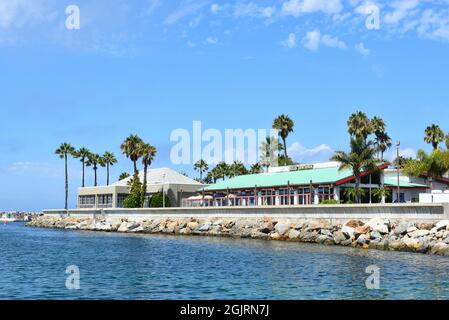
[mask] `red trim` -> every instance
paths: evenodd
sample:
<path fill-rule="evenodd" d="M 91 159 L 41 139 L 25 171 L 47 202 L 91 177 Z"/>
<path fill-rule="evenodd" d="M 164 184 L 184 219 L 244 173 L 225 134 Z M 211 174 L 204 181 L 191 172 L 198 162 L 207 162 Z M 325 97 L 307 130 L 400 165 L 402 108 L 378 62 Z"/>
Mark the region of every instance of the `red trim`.
<path fill-rule="evenodd" d="M 338 181 L 334 184 L 337 186 L 344 184 L 356 179 L 357 178 L 353 175 L 349 177 Z M 374 172 L 375 171 L 366 171 L 368 172 L 364 172 L 359 176 L 362 177 L 363 177 L 370 174 Z M 388 164 L 384 164 L 380 166 L 377 167 L 382 170 L 382 169 L 386 169 L 389 165 Z"/>

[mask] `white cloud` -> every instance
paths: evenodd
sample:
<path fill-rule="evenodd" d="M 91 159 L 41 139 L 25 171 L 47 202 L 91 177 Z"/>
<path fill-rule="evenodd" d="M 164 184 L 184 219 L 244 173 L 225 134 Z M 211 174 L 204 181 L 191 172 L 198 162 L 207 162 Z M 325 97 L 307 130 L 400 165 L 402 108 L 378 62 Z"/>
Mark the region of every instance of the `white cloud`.
<path fill-rule="evenodd" d="M 187 42 L 187 46 L 192 48 L 197 47 L 197 44 L 195 42 L 189 41 Z"/>
<path fill-rule="evenodd" d="M 0 0 L 0 28 L 22 27 L 27 24 L 49 21 L 55 18 L 56 12 L 50 8 L 44 0 L 35 0 L 31 1 L 25 0 Z"/>
<path fill-rule="evenodd" d="M 423 13 L 419 21 L 419 25 L 417 28 L 418 35 L 422 37 L 436 40 L 449 41 L 449 10 L 445 10 L 444 12 L 436 12 L 430 9 L 426 9 Z"/>
<path fill-rule="evenodd" d="M 221 7 L 217 4 L 215 3 L 211 5 L 210 9 L 213 14 L 217 14 L 221 9 Z"/>
<path fill-rule="evenodd" d="M 145 14 L 149 15 L 153 14 L 156 10 L 162 6 L 162 1 L 160 0 L 147 0 L 148 4 L 145 10 L 144 11 Z"/>
<path fill-rule="evenodd" d="M 385 14 L 384 18 L 384 22 L 388 24 L 396 24 L 398 23 L 409 15 L 413 13 L 412 11 L 419 5 L 420 1 L 421 0 L 395 0 L 397 1 L 393 1 L 390 5 L 394 10 Z"/>
<path fill-rule="evenodd" d="M 346 44 L 337 37 L 333 37 L 327 34 L 321 36 L 321 32 L 319 30 L 315 30 L 306 33 L 306 35 L 303 40 L 303 44 L 306 49 L 313 51 L 317 51 L 321 45 L 333 48 L 345 49 L 347 47 Z"/>
<path fill-rule="evenodd" d="M 248 16 L 251 17 L 255 17 L 268 18 L 266 19 L 272 18 L 276 10 L 274 6 L 270 6 L 262 7 L 256 4 L 257 3 L 249 2 L 251 3 L 244 4 L 240 4 L 236 5 L 234 12 L 234 15 L 236 18 Z"/>
<path fill-rule="evenodd" d="M 363 42 L 358 43 L 360 44 L 356 44 L 355 49 L 363 56 L 369 56 L 371 52 L 368 48 L 366 48 Z"/>
<path fill-rule="evenodd" d="M 305 13 L 312 13 L 320 11 L 329 14 L 336 14 L 341 12 L 343 8 L 342 4 L 340 0 L 290 0 L 283 3 L 282 8 L 282 13 L 285 15 L 291 15 L 297 17 Z"/>
<path fill-rule="evenodd" d="M 328 161 L 333 153 L 333 149 L 329 146 L 325 144 L 320 145 L 312 148 L 307 148 L 299 142 L 295 142 L 290 145 L 287 149 L 289 156 L 296 160 L 300 162 L 313 162 Z"/>
<path fill-rule="evenodd" d="M 296 35 L 294 33 L 290 33 L 287 39 L 281 42 L 281 45 L 287 48 L 292 48 L 296 47 Z"/>
<path fill-rule="evenodd" d="M 169 25 L 173 24 L 186 17 L 192 15 L 196 13 L 202 9 L 207 5 L 208 5 L 209 1 L 187 1 L 178 9 L 170 14 L 165 20 L 164 23 L 168 25 Z"/>
<path fill-rule="evenodd" d="M 417 152 L 415 149 L 411 148 L 401 148 L 399 153 L 401 157 L 408 158 L 416 158 Z M 397 151 L 394 149 L 390 149 L 385 155 L 385 159 L 386 159 L 391 162 L 392 162 L 396 159 L 397 155 Z"/>
<path fill-rule="evenodd" d="M 213 37 L 208 37 L 206 40 L 207 43 L 213 45 L 213 44 L 217 44 L 219 40 L 217 39 L 219 38 Z"/>

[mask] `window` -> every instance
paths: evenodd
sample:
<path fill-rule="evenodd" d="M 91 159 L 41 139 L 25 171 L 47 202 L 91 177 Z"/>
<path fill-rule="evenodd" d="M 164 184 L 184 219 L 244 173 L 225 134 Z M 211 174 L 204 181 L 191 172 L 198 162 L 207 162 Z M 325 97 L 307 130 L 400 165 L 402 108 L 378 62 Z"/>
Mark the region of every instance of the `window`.
<path fill-rule="evenodd" d="M 117 207 L 119 208 L 123 208 L 124 206 L 124 201 L 128 195 L 129 194 L 118 194 L 117 197 Z"/>

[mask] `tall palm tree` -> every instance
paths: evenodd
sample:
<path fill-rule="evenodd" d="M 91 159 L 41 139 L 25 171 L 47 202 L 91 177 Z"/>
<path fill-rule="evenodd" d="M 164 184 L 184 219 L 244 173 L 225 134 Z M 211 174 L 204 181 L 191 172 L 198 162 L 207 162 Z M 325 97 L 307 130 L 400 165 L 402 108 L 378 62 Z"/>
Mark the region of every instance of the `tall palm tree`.
<path fill-rule="evenodd" d="M 229 177 L 235 177 L 243 175 L 245 175 L 249 172 L 248 171 L 242 162 L 238 161 L 234 161 L 229 167 Z"/>
<path fill-rule="evenodd" d="M 68 208 L 68 156 L 72 156 L 75 152 L 75 149 L 71 144 L 67 143 L 62 143 L 59 148 L 55 151 L 56 156 L 57 155 L 62 159 L 64 159 L 65 167 L 65 210 L 69 209 Z"/>
<path fill-rule="evenodd" d="M 264 168 L 265 167 L 268 171 L 269 166 L 276 165 L 278 161 L 277 154 L 278 150 L 282 149 L 283 147 L 279 142 L 277 138 L 273 137 L 266 137 L 265 141 L 262 141 L 260 147 L 260 162 Z"/>
<path fill-rule="evenodd" d="M 371 121 L 371 123 L 372 129 L 374 133 L 379 132 L 385 132 L 386 126 L 386 125 L 383 119 L 379 117 L 373 117 Z"/>
<path fill-rule="evenodd" d="M 384 159 L 384 154 L 387 149 L 391 148 L 392 144 L 391 138 L 389 136 L 386 132 L 376 132 L 375 135 L 376 135 L 375 140 L 376 149 L 380 152 L 380 160 L 383 161 Z"/>
<path fill-rule="evenodd" d="M 82 164 L 82 186 L 84 189 L 85 185 L 85 165 L 87 160 L 90 153 L 90 150 L 84 147 L 83 147 L 79 149 L 73 154 L 74 159 L 75 158 L 81 159 L 80 160 Z"/>
<path fill-rule="evenodd" d="M 367 137 L 372 133 L 373 133 L 373 126 L 370 120 L 365 113 L 361 112 L 362 111 L 357 111 L 351 115 L 347 123 L 348 127 L 348 131 L 350 135 L 355 137 L 357 139 L 362 139 L 366 141 Z"/>
<path fill-rule="evenodd" d="M 363 138 L 351 138 L 351 151 L 347 153 L 343 151 L 337 151 L 331 159 L 332 161 L 336 161 L 340 162 L 339 170 L 351 169 L 353 174 L 355 178 L 356 200 L 357 204 L 361 202 L 360 194 L 360 190 L 361 174 L 366 171 L 373 171 L 377 170 L 378 161 L 374 157 L 376 151 L 374 149 L 371 141 L 366 142 Z"/>
<path fill-rule="evenodd" d="M 438 125 L 432 124 L 432 125 L 427 127 L 425 131 L 425 135 L 424 140 L 427 143 L 431 144 L 434 150 L 438 149 L 438 147 L 439 143 L 443 141 L 445 137 L 444 133 Z"/>
<path fill-rule="evenodd" d="M 134 175 L 136 176 L 138 175 L 137 162 L 138 160 L 141 156 L 141 147 L 144 143 L 142 139 L 136 135 L 130 135 L 130 136 L 126 138 L 124 142 L 121 145 L 121 150 L 123 154 L 133 162 L 134 168 Z"/>
<path fill-rule="evenodd" d="M 194 168 L 196 171 L 200 173 L 200 181 L 204 180 L 202 179 L 203 173 L 207 171 L 209 168 L 208 164 L 202 158 L 195 163 Z"/>
<path fill-rule="evenodd" d="M 286 140 L 289 134 L 293 132 L 294 128 L 294 123 L 292 119 L 291 119 L 286 115 L 283 114 L 274 119 L 273 123 L 272 128 L 279 131 L 279 135 L 281 138 L 283 142 L 285 159 L 289 158 L 288 157 L 287 152 L 287 147 Z"/>
<path fill-rule="evenodd" d="M 88 158 L 87 163 L 86 161 L 86 166 L 92 167 L 94 171 L 94 186 L 97 186 L 97 173 L 98 167 L 99 165 L 104 167 L 105 165 L 103 159 L 100 155 L 95 153 L 91 153 Z"/>
<path fill-rule="evenodd" d="M 156 148 L 149 144 L 143 144 L 141 147 L 142 163 L 144 167 L 144 174 L 142 187 L 141 198 L 141 206 L 143 209 L 144 205 L 145 199 L 147 192 L 147 174 L 148 168 L 152 163 L 157 152 Z"/>
<path fill-rule="evenodd" d="M 107 185 L 109 185 L 109 179 L 110 175 L 109 171 L 111 165 L 112 166 L 118 162 L 114 154 L 114 153 L 106 151 L 103 155 L 102 157 L 103 161 L 103 164 L 106 166 L 107 170 Z"/>

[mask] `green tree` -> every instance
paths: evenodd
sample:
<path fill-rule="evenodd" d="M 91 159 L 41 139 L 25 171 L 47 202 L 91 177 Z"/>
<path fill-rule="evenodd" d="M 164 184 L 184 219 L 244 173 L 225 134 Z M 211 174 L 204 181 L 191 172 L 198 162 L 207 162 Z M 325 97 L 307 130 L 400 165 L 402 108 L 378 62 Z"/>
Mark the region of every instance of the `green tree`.
<path fill-rule="evenodd" d="M 383 188 L 376 188 L 378 189 L 374 189 L 372 193 L 373 196 L 378 198 L 380 203 L 381 201 L 382 203 L 382 199 L 388 197 L 390 194 L 391 196 L 391 189 Z"/>
<path fill-rule="evenodd" d="M 443 151 L 440 149 L 435 149 L 432 153 L 428 154 L 423 150 L 419 150 L 417 154 L 417 158 L 409 161 L 405 164 L 403 170 L 406 174 L 417 177 L 424 175 L 428 177 L 431 189 L 433 186 L 433 179 L 442 177 L 445 173 L 449 171 L 449 151 Z"/>
<path fill-rule="evenodd" d="M 130 174 L 126 172 L 122 172 L 124 173 L 121 173 L 119 177 L 119 181 L 122 180 L 126 179 L 126 178 L 130 177 Z"/>
<path fill-rule="evenodd" d="M 80 159 L 80 160 L 82 164 L 82 186 L 84 189 L 85 185 L 85 168 L 86 162 L 90 153 L 89 149 L 83 147 L 74 152 L 73 157 L 76 158 Z"/>
<path fill-rule="evenodd" d="M 260 163 L 256 163 L 252 165 L 250 169 L 250 173 L 253 174 L 258 174 L 263 172 L 263 169 Z"/>
<path fill-rule="evenodd" d="M 213 169 L 207 173 L 206 177 L 204 182 L 207 184 L 217 183 L 217 179 L 215 175 L 217 173 L 213 170 L 216 168 Z"/>
<path fill-rule="evenodd" d="M 357 111 L 351 115 L 347 123 L 348 129 L 349 134 L 357 139 L 362 139 L 366 141 L 368 136 L 373 133 L 373 126 L 370 120 L 365 113 L 361 112 L 362 111 Z"/>
<path fill-rule="evenodd" d="M 153 208 L 160 208 L 164 207 L 164 201 L 165 203 L 165 207 L 171 207 L 171 202 L 169 198 L 170 197 L 164 196 L 162 192 L 158 192 L 151 197 L 150 202 L 150 207 Z"/>
<path fill-rule="evenodd" d="M 88 159 L 85 166 L 92 167 L 94 171 L 94 186 L 97 186 L 97 174 L 98 166 L 105 166 L 103 159 L 99 154 L 94 153 L 90 153 Z"/>
<path fill-rule="evenodd" d="M 195 171 L 199 172 L 200 176 L 200 181 L 204 180 L 203 179 L 203 174 L 205 171 L 206 173 L 209 168 L 208 164 L 203 159 L 199 159 L 194 165 L 194 167 Z"/>
<path fill-rule="evenodd" d="M 349 202 L 354 203 L 352 202 L 360 203 L 360 199 L 365 195 L 365 190 L 358 188 L 347 188 L 346 190 L 345 188 L 344 194 L 349 200 Z"/>
<path fill-rule="evenodd" d="M 130 188 L 130 194 L 125 198 L 124 203 L 124 207 L 127 208 L 140 208 L 141 206 L 141 184 L 138 175 L 134 175 L 130 182 L 129 180 Z"/>
<path fill-rule="evenodd" d="M 103 155 L 102 157 L 103 163 L 106 167 L 107 171 L 107 185 L 109 185 L 110 170 L 110 166 L 112 166 L 118 162 L 114 154 L 111 152 L 106 151 Z"/>
<path fill-rule="evenodd" d="M 234 161 L 229 167 L 229 177 L 235 177 L 248 174 L 248 171 L 243 163 L 239 161 Z"/>
<path fill-rule="evenodd" d="M 439 143 L 443 141 L 445 137 L 444 133 L 438 125 L 432 124 L 426 128 L 425 133 L 424 141 L 427 143 L 431 144 L 434 150 L 438 149 L 438 147 Z"/>
<path fill-rule="evenodd" d="M 225 178 L 230 176 L 230 169 L 228 165 L 224 162 L 223 161 L 219 163 L 218 163 L 216 167 L 214 169 L 214 174 L 217 179 L 221 178 L 222 179 L 224 180 L 227 179 Z"/>
<path fill-rule="evenodd" d="M 134 175 L 138 175 L 137 162 L 142 155 L 141 152 L 141 147 L 144 143 L 142 139 L 136 135 L 130 135 L 130 136 L 126 138 L 124 142 L 121 145 L 121 150 L 123 154 L 133 162 L 134 170 Z"/>
<path fill-rule="evenodd" d="M 143 144 L 141 147 L 142 163 L 144 167 L 144 174 L 142 187 L 141 194 L 141 200 L 140 204 L 143 209 L 144 206 L 145 199 L 147 192 L 147 174 L 148 168 L 152 163 L 157 153 L 157 151 L 155 147 L 149 144 Z"/>
<path fill-rule="evenodd" d="M 446 134 L 445 141 L 446 147 L 449 151 L 449 133 L 447 136 Z"/>
<path fill-rule="evenodd" d="M 384 154 L 390 147 L 391 149 L 392 143 L 391 139 L 389 136 L 386 132 L 378 132 L 376 131 L 375 135 L 376 135 L 375 139 L 375 143 L 377 151 L 380 152 L 380 160 L 383 161 L 384 159 Z"/>
<path fill-rule="evenodd" d="M 75 153 L 75 149 L 71 144 L 67 143 L 62 143 L 59 148 L 55 151 L 55 154 L 59 156 L 62 159 L 64 159 L 65 167 L 65 210 L 69 209 L 68 208 L 68 157 L 73 155 Z"/>
<path fill-rule="evenodd" d="M 286 140 L 290 133 L 294 132 L 294 121 L 284 114 L 283 114 L 274 119 L 273 123 L 272 128 L 279 131 L 279 135 L 281 138 L 283 142 L 284 152 L 284 156 L 287 160 L 288 157 Z"/>
<path fill-rule="evenodd" d="M 355 178 L 355 188 L 357 191 L 355 198 L 356 202 L 359 203 L 361 202 L 360 194 L 359 189 L 360 191 L 361 174 L 366 171 L 377 171 L 378 160 L 375 159 L 375 150 L 371 141 L 366 141 L 361 137 L 357 138 L 351 138 L 350 146 L 351 146 L 349 154 L 343 151 L 337 151 L 331 159 L 332 161 L 336 161 L 340 162 L 339 170 L 351 169 L 353 174 Z"/>

